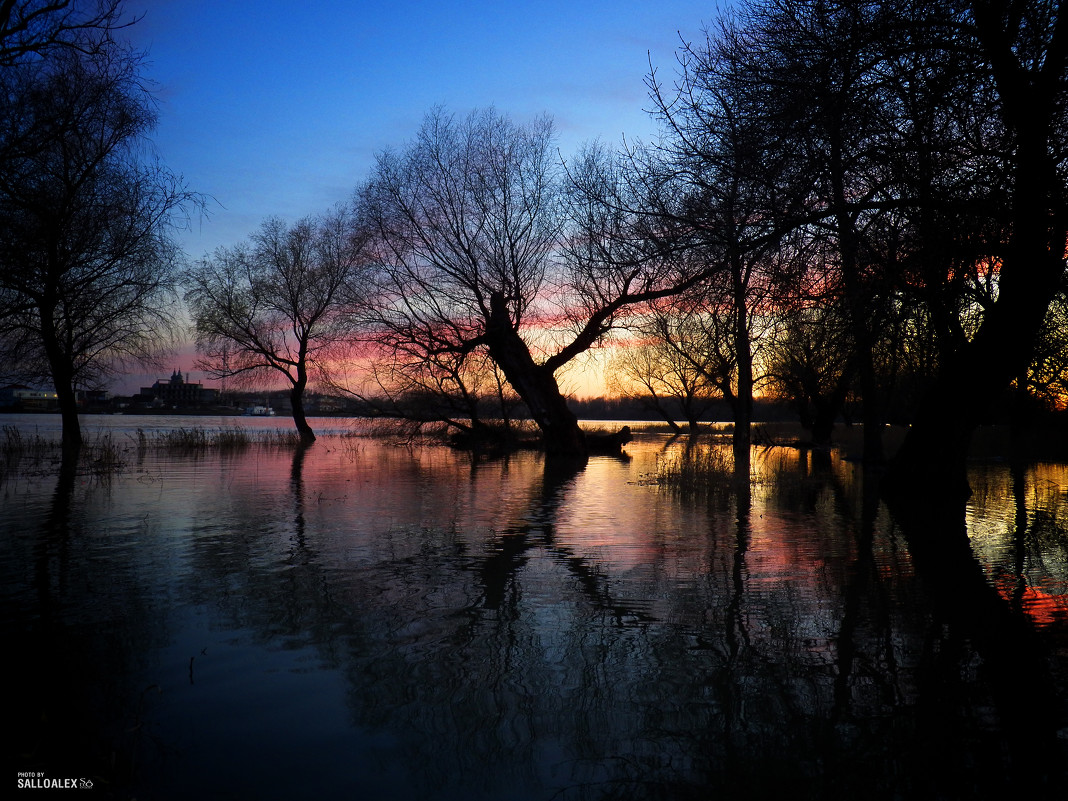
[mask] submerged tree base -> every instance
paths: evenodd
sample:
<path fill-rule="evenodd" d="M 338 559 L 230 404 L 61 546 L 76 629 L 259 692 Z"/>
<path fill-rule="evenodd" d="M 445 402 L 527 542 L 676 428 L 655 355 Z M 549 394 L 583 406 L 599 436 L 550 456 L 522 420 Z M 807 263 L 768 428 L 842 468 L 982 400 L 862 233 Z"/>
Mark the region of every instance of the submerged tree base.
<path fill-rule="evenodd" d="M 623 446 L 630 442 L 633 438 L 629 425 L 625 425 L 618 431 L 610 434 L 586 433 L 586 442 L 587 450 L 590 454 L 613 455 L 621 453 Z"/>
<path fill-rule="evenodd" d="M 524 450 L 540 450 L 553 457 L 583 458 L 589 455 L 620 455 L 624 446 L 633 439 L 631 428 L 625 425 L 619 430 L 608 434 L 597 432 L 582 432 L 584 447 L 582 453 L 573 453 L 555 448 L 534 430 L 514 427 L 495 427 L 487 426 L 451 433 L 448 438 L 448 443 L 455 448 L 484 454 L 489 453 L 493 454 Z"/>
<path fill-rule="evenodd" d="M 521 450 L 540 449 L 540 441 L 534 432 L 510 427 L 482 426 L 476 429 L 467 429 L 450 433 L 447 438 L 448 444 L 455 449 L 480 453 L 503 453 Z"/>

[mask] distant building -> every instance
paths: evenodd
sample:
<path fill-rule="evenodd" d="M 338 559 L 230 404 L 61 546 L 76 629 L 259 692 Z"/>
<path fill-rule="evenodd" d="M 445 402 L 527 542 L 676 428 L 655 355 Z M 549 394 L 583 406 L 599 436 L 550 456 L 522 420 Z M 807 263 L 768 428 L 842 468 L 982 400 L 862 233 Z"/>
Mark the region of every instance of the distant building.
<path fill-rule="evenodd" d="M 23 385 L 16 384 L 0 388 L 0 407 L 17 410 L 48 411 L 55 411 L 58 407 L 58 396 L 55 391 L 39 390 Z"/>
<path fill-rule="evenodd" d="M 99 407 L 106 406 L 112 398 L 109 391 L 101 389 L 93 390 L 77 390 L 76 393 L 77 402 L 81 405 L 87 407 Z"/>
<path fill-rule="evenodd" d="M 175 407 L 191 407 L 216 404 L 219 400 L 219 390 L 205 387 L 199 382 L 191 382 L 176 368 L 169 379 L 159 379 L 150 387 L 142 387 L 140 393 L 142 399 L 151 402 L 155 405 Z"/>

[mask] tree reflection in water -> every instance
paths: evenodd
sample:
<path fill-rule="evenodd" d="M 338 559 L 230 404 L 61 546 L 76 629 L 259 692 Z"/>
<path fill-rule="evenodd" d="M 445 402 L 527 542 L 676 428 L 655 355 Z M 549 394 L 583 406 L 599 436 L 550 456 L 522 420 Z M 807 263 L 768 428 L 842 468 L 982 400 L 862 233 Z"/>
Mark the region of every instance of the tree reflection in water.
<path fill-rule="evenodd" d="M 640 438 L 628 447 L 633 461 L 594 458 L 586 465 L 549 462 L 531 454 L 480 464 L 440 448 L 398 448 L 370 440 L 350 449 L 324 436 L 311 449 L 260 449 L 231 456 L 153 457 L 107 486 L 59 481 L 50 499 L 46 482 L 28 482 L 5 494 L 3 579 L 10 589 L 9 639 L 42 655 L 21 677 L 33 702 L 51 711 L 81 698 L 65 726 L 91 732 L 129 766 L 105 778 L 146 798 L 190 797 L 205 790 L 270 799 L 310 794 L 405 798 L 977 798 L 1025 787 L 1040 795 L 1056 789 L 1064 756 L 1064 619 L 1050 613 L 1035 630 L 1020 585 L 1065 594 L 1064 473 L 1053 479 L 993 472 L 973 478 L 973 505 L 943 516 L 890 514 L 871 491 L 874 481 L 831 453 L 757 449 L 711 490 L 684 495 L 646 482 L 664 440 Z M 33 768 L 61 774 L 76 745 L 34 753 Z M 60 691 L 36 671 L 57 659 L 67 666 Z M 1039 504 L 1035 487 L 1055 486 L 1056 507 Z M 693 440 L 669 445 L 692 454 L 709 445 Z M 128 737 L 131 720 L 153 739 Z M 38 518 L 37 535 L 18 533 Z"/>

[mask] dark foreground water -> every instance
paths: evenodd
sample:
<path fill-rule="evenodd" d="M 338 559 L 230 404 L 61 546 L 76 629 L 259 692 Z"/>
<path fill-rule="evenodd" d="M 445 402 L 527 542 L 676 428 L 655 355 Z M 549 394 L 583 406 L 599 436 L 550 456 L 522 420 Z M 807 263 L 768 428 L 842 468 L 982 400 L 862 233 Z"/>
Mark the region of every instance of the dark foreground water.
<path fill-rule="evenodd" d="M 792 799 L 1061 798 L 1068 751 L 1068 469 L 1061 464 L 976 466 L 971 475 L 975 495 L 960 519 L 897 521 L 865 493 L 858 468 L 833 454 L 755 448 L 748 491 L 712 464 L 714 491 L 680 494 L 650 480 L 693 446 L 658 435 L 638 435 L 624 459 L 594 458 L 583 468 L 548 466 L 536 453 L 481 463 L 438 446 L 406 447 L 371 438 L 323 437 L 305 453 L 276 447 L 184 455 L 137 448 L 132 426 L 211 425 L 211 420 L 99 419 L 124 450 L 122 471 L 62 480 L 53 465 L 8 464 L 0 487 L 0 547 L 7 724 L 17 781 L 93 783 L 72 796 L 150 799 Z M 240 421 L 246 425 L 286 427 L 286 421 Z M 44 431 L 47 417 L 19 422 Z M 24 784 L 19 798 L 43 795 Z"/>

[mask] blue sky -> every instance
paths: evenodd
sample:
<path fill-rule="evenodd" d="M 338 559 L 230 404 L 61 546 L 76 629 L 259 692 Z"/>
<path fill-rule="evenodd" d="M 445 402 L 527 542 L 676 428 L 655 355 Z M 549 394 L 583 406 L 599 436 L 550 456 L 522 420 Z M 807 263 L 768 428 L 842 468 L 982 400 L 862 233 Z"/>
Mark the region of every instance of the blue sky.
<path fill-rule="evenodd" d="M 269 215 L 292 220 L 348 200 L 355 186 L 368 175 L 375 152 L 410 140 L 428 109 L 440 103 L 458 114 L 490 104 L 520 120 L 545 112 L 554 117 L 565 156 L 591 138 L 617 144 L 623 136 L 648 139 L 653 131 L 644 81 L 650 58 L 665 77 L 673 74 L 680 33 L 692 42 L 716 15 L 716 2 L 480 2 L 369 2 L 249 0 L 127 0 L 128 12 L 145 16 L 129 33 L 137 46 L 148 50 L 147 76 L 157 84 L 161 122 L 152 139 L 167 166 L 184 176 L 190 188 L 214 197 L 207 220 L 196 220 L 180 242 L 193 259 L 246 237 Z"/>

